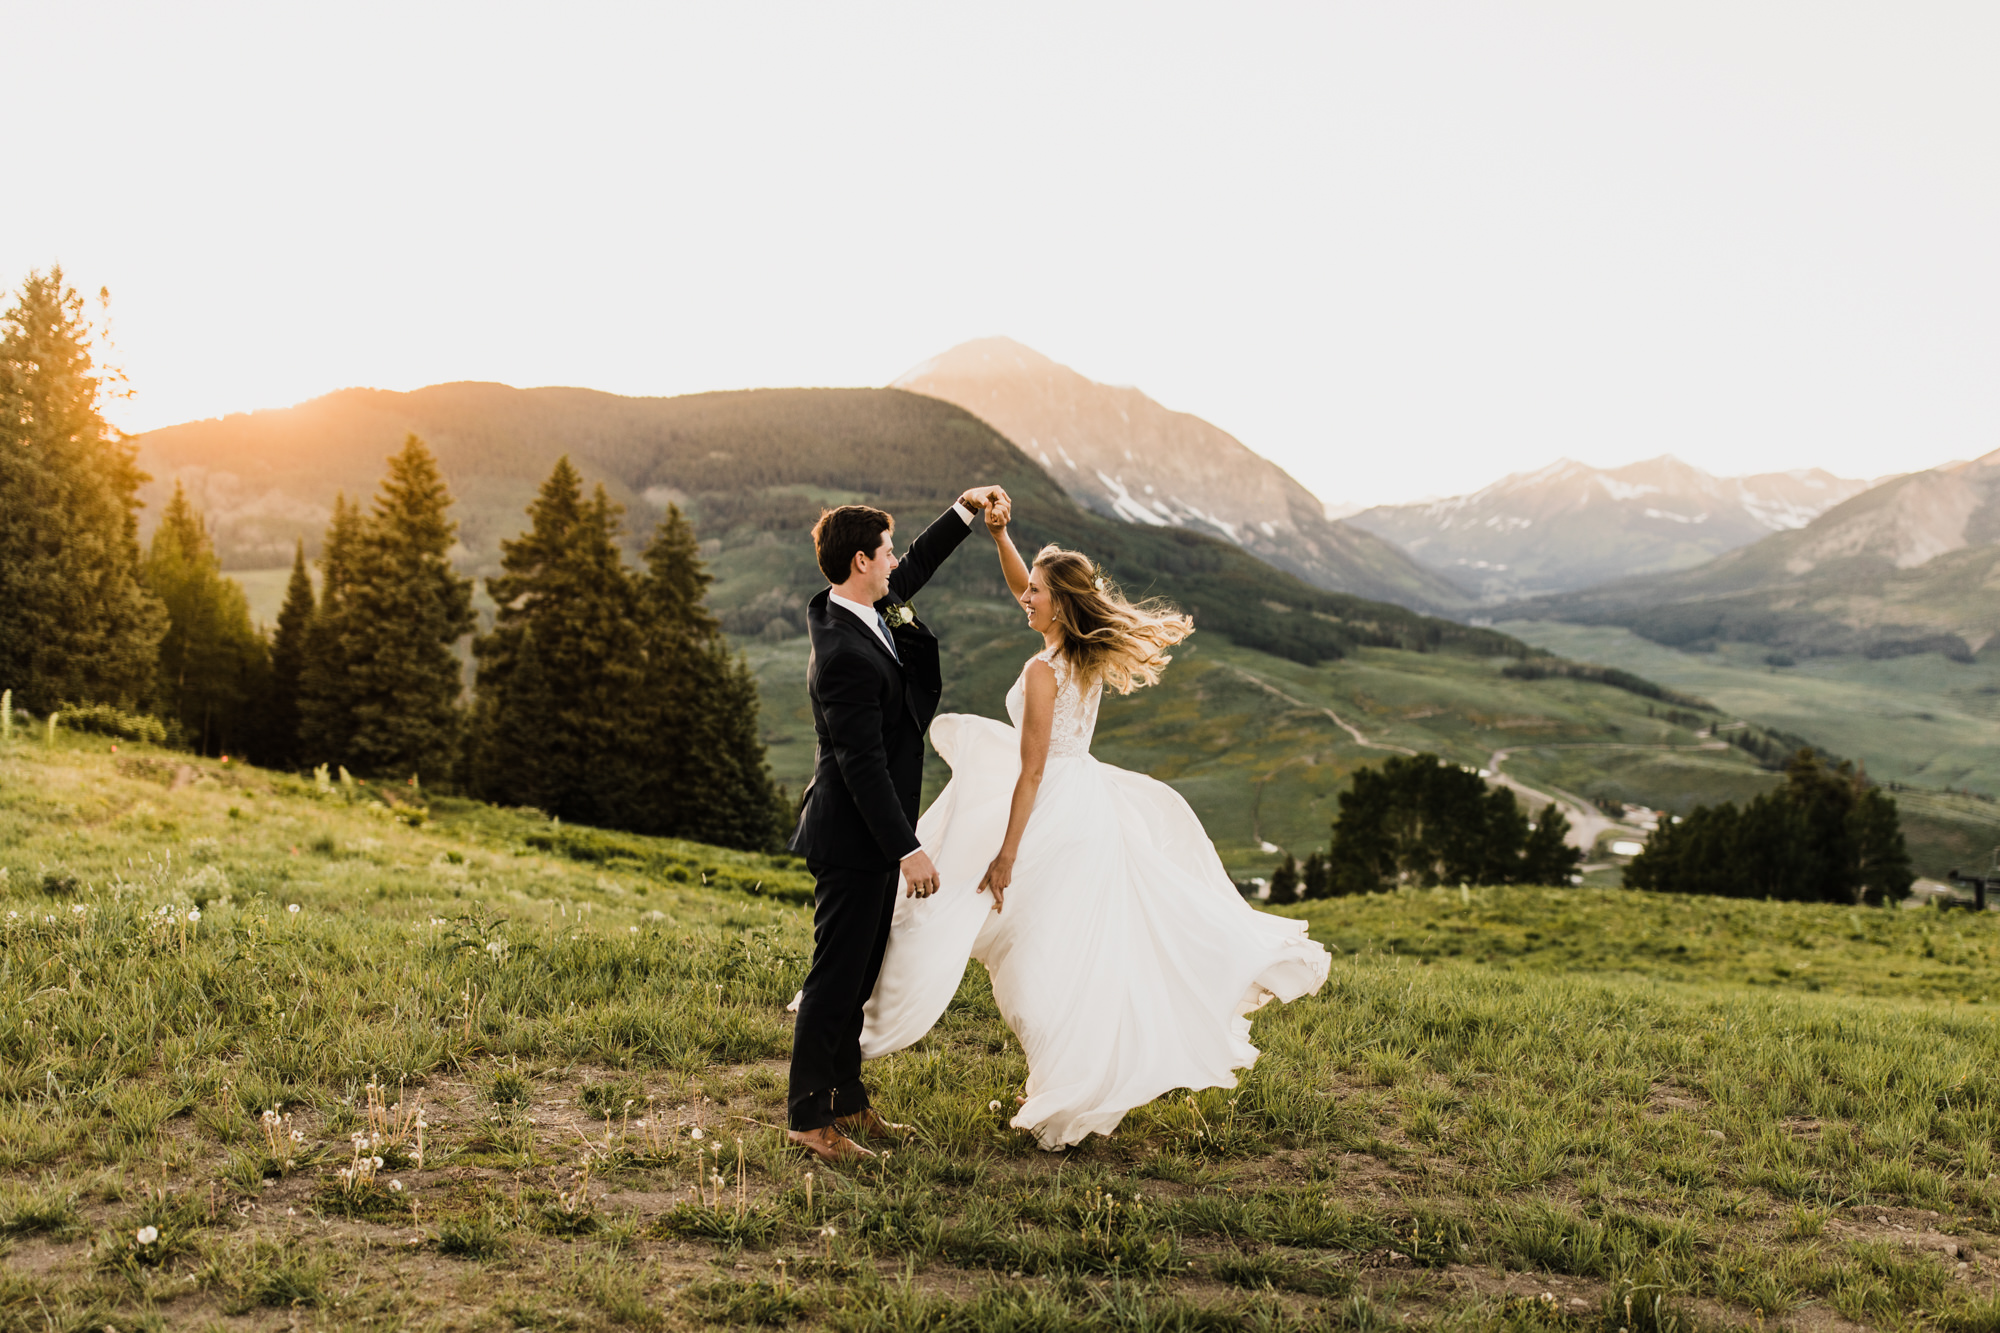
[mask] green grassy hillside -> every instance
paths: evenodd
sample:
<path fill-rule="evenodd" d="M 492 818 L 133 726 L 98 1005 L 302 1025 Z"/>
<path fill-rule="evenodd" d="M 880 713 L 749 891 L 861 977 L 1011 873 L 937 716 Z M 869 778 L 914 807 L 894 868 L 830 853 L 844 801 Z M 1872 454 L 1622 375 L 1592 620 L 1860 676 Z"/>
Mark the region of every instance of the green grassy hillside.
<path fill-rule="evenodd" d="M 1686 900 L 1585 889 L 1402 893 L 1295 908 L 1337 959 L 1322 994 L 1255 1015 L 1259 1062 L 1236 1089 L 1173 1094 L 1132 1113 L 1117 1135 L 1052 1157 L 1003 1124 L 1025 1072 L 975 966 L 936 1033 L 870 1071 L 885 1112 L 919 1127 L 916 1140 L 861 1169 L 811 1169 L 780 1137 L 790 996 L 803 975 L 810 926 L 790 861 L 557 828 L 533 816 L 367 788 L 349 790 L 102 740 L 0 744 L 0 1329 L 318 1328 L 681 1330 L 731 1325 L 834 1330 L 1436 1330 L 1987 1329 L 2000 1322 L 1999 1084 L 2000 920 L 1925 912 Z"/>
<path fill-rule="evenodd" d="M 1162 778 L 1189 800 L 1236 875 L 1268 874 L 1276 858 L 1261 847 L 1267 842 L 1302 855 L 1326 844 L 1338 799 L 1356 767 L 1379 762 L 1395 748 L 1432 751 L 1475 767 L 1487 767 L 1496 751 L 1510 752 L 1502 771 L 1546 792 L 1552 784 L 1582 801 L 1601 797 L 1673 810 L 1757 793 L 1777 780 L 1739 750 L 1702 741 L 1686 726 L 1648 715 L 1649 700 L 1598 683 L 1564 680 L 1520 681 L 1500 674 L 1510 659 L 1368 648 L 1316 667 L 1275 658 L 1198 633 L 1178 651 L 1160 686 L 1103 702 L 1095 752 L 1103 760 Z M 1004 693 L 1039 642 L 1008 602 L 947 591 L 923 600 L 947 647 L 946 709 L 1004 718 Z M 795 789 L 811 769 L 813 740 L 804 684 L 805 644 L 795 641 L 746 645 L 763 691 L 765 730 L 774 771 Z M 949 774 L 933 755 L 926 785 L 934 792 Z M 991 561 L 991 554 L 972 550 L 956 558 Z M 1357 728 L 1372 745 L 1361 745 L 1347 727 Z"/>
<path fill-rule="evenodd" d="M 1966 663 L 1936 653 L 1873 659 L 1858 655 L 1807 657 L 1782 667 L 1768 663 L 1769 648 L 1757 644 L 1722 643 L 1711 652 L 1685 653 L 1657 644 L 1621 628 L 1543 622 L 1507 622 L 1500 627 L 1560 655 L 1623 667 L 1666 685 L 1707 698 L 1731 713 L 1800 734 L 1831 751 L 1863 762 L 1874 779 L 1916 787 L 1898 793 L 1907 832 L 1927 874 L 1939 875 L 1951 866 L 1986 866 L 2000 841 L 2000 726 L 2000 658 L 1988 653 Z"/>

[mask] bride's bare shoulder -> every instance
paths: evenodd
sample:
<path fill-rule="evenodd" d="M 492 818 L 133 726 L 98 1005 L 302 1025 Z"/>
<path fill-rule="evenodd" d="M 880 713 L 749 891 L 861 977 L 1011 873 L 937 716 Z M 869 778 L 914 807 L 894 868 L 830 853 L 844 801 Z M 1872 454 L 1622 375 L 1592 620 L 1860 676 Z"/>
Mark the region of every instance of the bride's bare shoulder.
<path fill-rule="evenodd" d="M 1056 669 L 1048 657 L 1042 654 L 1037 654 L 1029 659 L 1024 665 L 1023 674 L 1030 684 L 1041 683 L 1055 684 L 1057 677 Z"/>

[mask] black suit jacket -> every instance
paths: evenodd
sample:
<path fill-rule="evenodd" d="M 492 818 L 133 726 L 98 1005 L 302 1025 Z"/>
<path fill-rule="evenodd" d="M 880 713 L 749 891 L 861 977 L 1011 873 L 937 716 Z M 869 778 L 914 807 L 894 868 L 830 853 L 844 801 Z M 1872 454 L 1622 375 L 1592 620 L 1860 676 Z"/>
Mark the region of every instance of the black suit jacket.
<path fill-rule="evenodd" d="M 806 612 L 810 645 L 808 688 L 817 741 L 814 774 L 804 794 L 798 823 L 787 847 L 812 862 L 859 870 L 888 871 L 919 844 L 914 831 L 921 793 L 924 735 L 938 708 L 942 686 L 938 640 L 920 621 L 891 629 L 901 663 L 854 614 L 830 603 L 830 589 L 815 596 Z M 969 533 L 970 525 L 949 509 L 916 539 L 890 578 L 890 594 L 876 608 L 911 600 Z"/>

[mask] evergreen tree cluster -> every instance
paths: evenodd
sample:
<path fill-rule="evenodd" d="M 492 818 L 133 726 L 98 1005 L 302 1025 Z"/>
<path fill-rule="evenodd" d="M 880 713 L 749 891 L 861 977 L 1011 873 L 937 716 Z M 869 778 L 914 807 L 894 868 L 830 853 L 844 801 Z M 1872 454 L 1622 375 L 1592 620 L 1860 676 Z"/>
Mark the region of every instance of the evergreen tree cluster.
<path fill-rule="evenodd" d="M 293 597 L 312 592 L 297 561 L 280 622 L 302 622 L 296 692 L 297 735 L 276 737 L 277 749 L 300 764 L 337 763 L 360 774 L 434 785 L 453 780 L 462 744 L 461 667 L 454 646 L 474 628 L 471 581 L 458 575 L 449 561 L 456 530 L 446 513 L 452 503 L 432 454 L 419 438 L 411 434 L 394 457 L 368 513 L 338 497 L 323 546 L 321 589 L 311 609 L 293 604 Z"/>
<path fill-rule="evenodd" d="M 1532 823 L 1509 789 L 1490 786 L 1476 774 L 1429 753 L 1389 759 L 1381 765 L 1357 771 L 1350 789 L 1340 796 L 1329 853 L 1310 857 L 1302 873 L 1293 868 L 1291 878 L 1307 898 L 1442 884 L 1568 884 L 1581 862 L 1581 852 L 1565 844 L 1569 821 L 1552 803 Z"/>
<path fill-rule="evenodd" d="M 529 508 L 530 530 L 502 544 L 502 574 L 488 582 L 497 610 L 492 631 L 475 641 L 479 685 L 470 768 L 472 789 L 486 800 L 541 809 L 576 822 L 742 847 L 774 847 L 790 825 L 789 805 L 772 781 L 756 731 L 757 688 L 746 662 L 730 654 L 719 623 L 705 605 L 708 582 L 692 526 L 671 506 L 644 551 L 644 570 L 626 570 L 619 556 L 620 512 L 600 487 L 586 500 L 580 477 L 566 457 L 560 460 Z"/>
<path fill-rule="evenodd" d="M 140 553 L 135 449 L 101 414 L 108 376 L 95 365 L 83 302 L 57 272 L 33 274 L 0 322 L 0 682 L 25 711 L 56 712 L 283 769 L 335 764 L 364 777 L 450 786 L 579 822 L 748 848 L 775 848 L 789 823 L 788 801 L 772 782 L 757 731 L 757 685 L 705 605 L 708 582 L 692 528 L 675 508 L 658 527 L 636 572 L 620 556 L 621 514 L 599 487 L 588 500 L 568 458 L 560 460 L 529 511 L 530 530 L 503 545 L 503 573 L 488 583 L 499 608 L 492 631 L 472 643 L 479 675 L 468 707 L 459 646 L 476 627 L 472 581 L 455 572 L 453 503 L 433 454 L 416 434 L 408 434 L 367 510 L 338 496 L 322 548 L 317 591 L 299 543 L 283 607 L 272 633 L 252 627 L 242 586 L 223 575 L 210 528 L 178 485 L 146 552 Z"/>
<path fill-rule="evenodd" d="M 1894 798 L 1874 786 L 1848 761 L 1828 766 L 1809 748 L 1792 756 L 1782 785 L 1739 808 L 1733 803 L 1699 807 L 1679 822 L 1662 825 L 1624 874 L 1627 886 L 1658 891 L 1806 901 L 1880 904 L 1905 897 L 1914 879 Z"/>

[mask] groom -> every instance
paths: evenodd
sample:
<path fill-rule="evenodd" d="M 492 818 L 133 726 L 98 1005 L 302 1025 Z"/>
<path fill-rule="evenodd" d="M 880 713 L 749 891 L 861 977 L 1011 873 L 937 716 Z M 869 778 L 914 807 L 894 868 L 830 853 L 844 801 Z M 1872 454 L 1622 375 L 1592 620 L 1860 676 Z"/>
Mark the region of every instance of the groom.
<path fill-rule="evenodd" d="M 897 558 L 891 515 L 868 506 L 848 505 L 823 513 L 812 533 L 819 567 L 831 585 L 810 602 L 808 688 L 818 743 L 814 769 L 788 849 L 805 858 L 816 882 L 813 958 L 798 1007 L 788 1102 L 791 1139 L 829 1163 L 874 1155 L 848 1138 L 849 1132 L 884 1133 L 895 1128 L 872 1109 L 860 1075 L 864 1008 L 880 971 L 890 933 L 899 873 L 916 897 L 936 891 L 939 875 L 915 835 L 923 767 L 923 737 L 937 709 L 942 689 L 938 642 L 906 605 L 966 537 L 976 510 L 1009 505 L 1001 487 L 969 489 Z"/>

